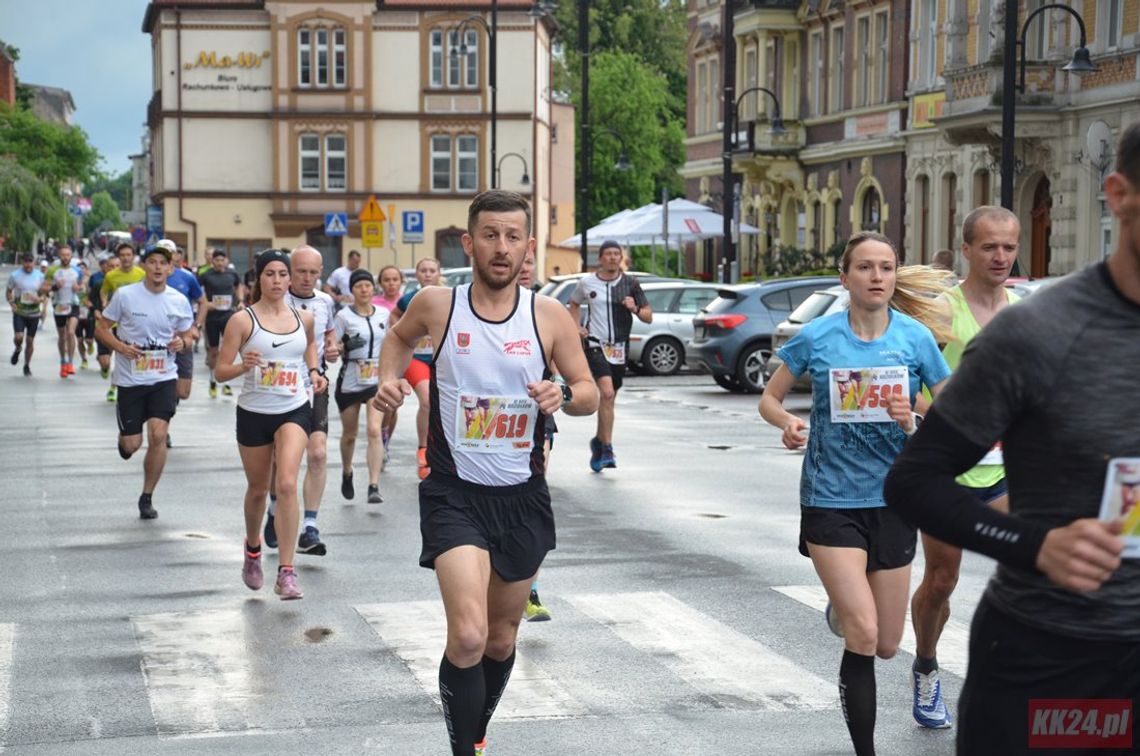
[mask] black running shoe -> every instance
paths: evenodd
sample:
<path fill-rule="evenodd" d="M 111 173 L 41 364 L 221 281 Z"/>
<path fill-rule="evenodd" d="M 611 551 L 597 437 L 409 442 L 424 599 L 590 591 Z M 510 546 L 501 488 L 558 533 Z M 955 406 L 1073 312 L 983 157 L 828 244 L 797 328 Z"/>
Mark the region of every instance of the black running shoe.
<path fill-rule="evenodd" d="M 24 368 L 23 369 L 23 375 L 27 377 L 31 377 L 32 373 L 29 366 L 25 364 Z"/>
<path fill-rule="evenodd" d="M 353 473 L 349 473 L 346 475 L 342 474 L 341 492 L 343 497 L 348 500 L 352 500 L 355 495 L 355 491 L 353 483 Z"/>
<path fill-rule="evenodd" d="M 374 484 L 370 484 L 368 487 L 368 503 L 382 503 L 382 499 L 380 494 L 378 485 Z"/>
<path fill-rule="evenodd" d="M 166 437 L 165 442 L 165 446 L 168 450 L 172 448 L 172 443 L 171 436 L 168 434 Z"/>
<path fill-rule="evenodd" d="M 318 529 L 311 525 L 306 527 L 299 537 L 297 551 L 300 553 L 318 556 L 322 556 L 327 553 L 326 546 L 320 539 Z"/>
<path fill-rule="evenodd" d="M 272 514 L 268 514 L 266 523 L 263 532 L 263 543 L 270 548 L 278 548 L 278 543 L 275 527 L 275 516 Z"/>
<path fill-rule="evenodd" d="M 10 364 L 14 366 L 18 364 L 21 347 L 16 347 L 10 359 Z"/>
<path fill-rule="evenodd" d="M 140 495 L 138 502 L 139 514 L 140 518 L 148 520 L 157 518 L 158 514 L 152 504 L 151 495 L 145 493 Z"/>

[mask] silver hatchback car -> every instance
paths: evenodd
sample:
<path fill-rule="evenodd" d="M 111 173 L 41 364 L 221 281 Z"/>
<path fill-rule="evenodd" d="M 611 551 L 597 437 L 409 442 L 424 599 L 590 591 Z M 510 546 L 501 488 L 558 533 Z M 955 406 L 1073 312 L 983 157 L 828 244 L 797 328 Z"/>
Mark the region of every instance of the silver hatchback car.
<path fill-rule="evenodd" d="M 717 296 L 717 286 L 694 281 L 679 281 L 643 282 L 641 286 L 653 311 L 653 321 L 647 324 L 634 318 L 626 361 L 642 372 L 652 375 L 673 375 L 685 364 L 685 343 L 693 338 L 693 317 Z"/>

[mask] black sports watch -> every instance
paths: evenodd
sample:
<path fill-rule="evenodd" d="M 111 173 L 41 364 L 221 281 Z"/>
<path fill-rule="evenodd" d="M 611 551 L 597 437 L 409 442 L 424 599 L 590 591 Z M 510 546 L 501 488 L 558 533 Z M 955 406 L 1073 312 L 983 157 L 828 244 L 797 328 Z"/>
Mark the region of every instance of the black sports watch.
<path fill-rule="evenodd" d="M 562 402 L 561 407 L 563 408 L 572 402 L 573 396 L 571 387 L 565 383 L 559 383 L 562 394 Z"/>

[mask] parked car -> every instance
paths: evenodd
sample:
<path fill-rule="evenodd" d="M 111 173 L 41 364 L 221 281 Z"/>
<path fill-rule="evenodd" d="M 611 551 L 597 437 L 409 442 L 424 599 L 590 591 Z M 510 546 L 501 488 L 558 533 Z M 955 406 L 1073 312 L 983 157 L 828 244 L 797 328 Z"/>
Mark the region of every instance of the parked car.
<path fill-rule="evenodd" d="M 575 273 L 555 276 L 551 277 L 548 282 L 539 289 L 538 293 L 558 299 L 564 305 L 569 305 L 571 295 L 579 279 L 586 275 L 582 273 Z M 675 279 L 639 271 L 628 271 L 627 275 L 637 277 L 638 281 L 643 284 L 653 282 L 665 281 L 682 282 L 687 279 Z"/>
<path fill-rule="evenodd" d="M 442 283 L 449 287 L 453 287 L 472 282 L 473 276 L 472 267 L 458 267 L 456 268 L 449 268 L 441 270 Z"/>
<path fill-rule="evenodd" d="M 693 337 L 693 317 L 718 295 L 716 286 L 693 281 L 671 281 L 645 282 L 642 277 L 642 288 L 653 311 L 653 321 L 647 324 L 634 317 L 627 354 L 627 363 L 650 375 L 673 375 L 685 364 L 685 343 Z"/>
<path fill-rule="evenodd" d="M 727 390 L 757 393 L 762 391 L 766 383 L 764 368 L 772 353 L 772 340 L 775 327 L 817 290 L 838 284 L 837 277 L 801 277 L 766 281 L 717 289 L 718 296 L 693 320 L 694 336 L 686 347 L 686 362 L 689 366 L 712 374 L 716 383 Z"/>
<path fill-rule="evenodd" d="M 772 338 L 772 355 L 767 362 L 765 369 L 765 382 L 771 377 L 782 363 L 776 352 L 802 329 L 805 324 L 818 317 L 835 313 L 847 309 L 850 299 L 848 292 L 843 286 L 837 285 L 826 289 L 814 292 L 797 307 L 784 321 L 777 325 Z M 811 374 L 805 373 L 796 380 L 793 389 L 811 391 Z"/>

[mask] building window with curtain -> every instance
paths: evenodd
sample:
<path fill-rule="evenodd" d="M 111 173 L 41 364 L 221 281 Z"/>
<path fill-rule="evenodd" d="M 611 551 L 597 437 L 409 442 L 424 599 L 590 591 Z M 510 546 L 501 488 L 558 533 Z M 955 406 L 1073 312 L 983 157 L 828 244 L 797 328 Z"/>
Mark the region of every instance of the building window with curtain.
<path fill-rule="evenodd" d="M 297 29 L 296 43 L 297 49 L 297 87 L 302 88 L 343 88 L 347 86 L 348 52 L 346 29 L 339 27 L 329 27 L 317 25 L 307 25 Z"/>
<path fill-rule="evenodd" d="M 861 212 L 861 222 L 862 230 L 869 231 L 881 232 L 881 203 L 879 194 L 875 187 L 873 186 L 867 188 L 863 196 Z"/>
<path fill-rule="evenodd" d="M 917 22 L 919 26 L 919 43 L 918 52 L 920 63 L 919 83 L 930 87 L 936 82 L 937 58 L 937 0 L 923 0 L 921 7 L 921 12 Z"/>
<path fill-rule="evenodd" d="M 845 57 L 845 48 L 844 27 L 834 28 L 832 33 L 830 79 L 831 112 L 845 110 L 845 84 L 846 80 Z"/>
<path fill-rule="evenodd" d="M 325 182 L 327 191 L 345 191 L 347 184 L 347 143 L 346 136 L 342 134 L 329 134 L 325 140 Z"/>
<path fill-rule="evenodd" d="M 478 138 L 473 135 L 459 135 L 456 140 L 457 168 L 456 185 L 458 192 L 475 192 L 478 188 Z"/>
<path fill-rule="evenodd" d="M 431 188 L 432 192 L 443 191 L 450 191 L 452 166 L 451 155 L 451 137 L 447 135 L 438 135 L 431 135 L 430 141 L 431 149 L 430 157 L 431 167 Z"/>
<path fill-rule="evenodd" d="M 460 43 L 458 27 L 445 30 L 437 28 L 429 30 L 427 38 L 428 62 L 428 79 L 430 88 L 467 89 L 474 89 L 479 87 L 479 30 L 468 28 L 464 34 L 464 44 Z M 466 54 L 461 53 L 465 48 Z"/>
<path fill-rule="evenodd" d="M 876 102 L 881 104 L 889 101 L 889 68 L 890 46 L 888 14 L 884 12 L 875 15 L 875 32 L 877 43 L 875 66 L 876 72 Z"/>
<path fill-rule="evenodd" d="M 430 67 L 429 76 L 430 86 L 434 88 L 439 88 L 443 86 L 444 69 L 443 68 L 443 32 L 439 29 L 432 29 L 429 34 L 429 48 L 430 52 L 429 69 Z"/>
<path fill-rule="evenodd" d="M 872 57 L 870 21 L 870 16 L 865 16 L 857 20 L 857 46 L 856 50 L 861 52 L 857 55 L 856 68 L 855 97 L 855 107 L 863 107 L 871 103 L 870 97 Z"/>
<path fill-rule="evenodd" d="M 811 35 L 809 47 L 809 81 L 810 91 L 809 98 L 811 115 L 818 116 L 823 114 L 823 36 L 822 32 L 816 32 Z"/>
<path fill-rule="evenodd" d="M 319 191 L 321 187 L 321 156 L 320 137 L 315 134 L 302 134 L 299 138 L 299 153 L 300 187 L 301 191 Z"/>
<path fill-rule="evenodd" d="M 695 119 L 695 134 L 702 134 L 708 131 L 706 102 L 709 95 L 708 80 L 708 69 L 707 62 L 701 61 L 696 64 L 697 78 L 697 85 L 694 103 Z"/>
<path fill-rule="evenodd" d="M 475 193 L 479 188 L 479 137 L 474 134 L 461 134 L 453 136 L 446 134 L 432 134 L 430 138 L 430 160 L 431 192 Z"/>

